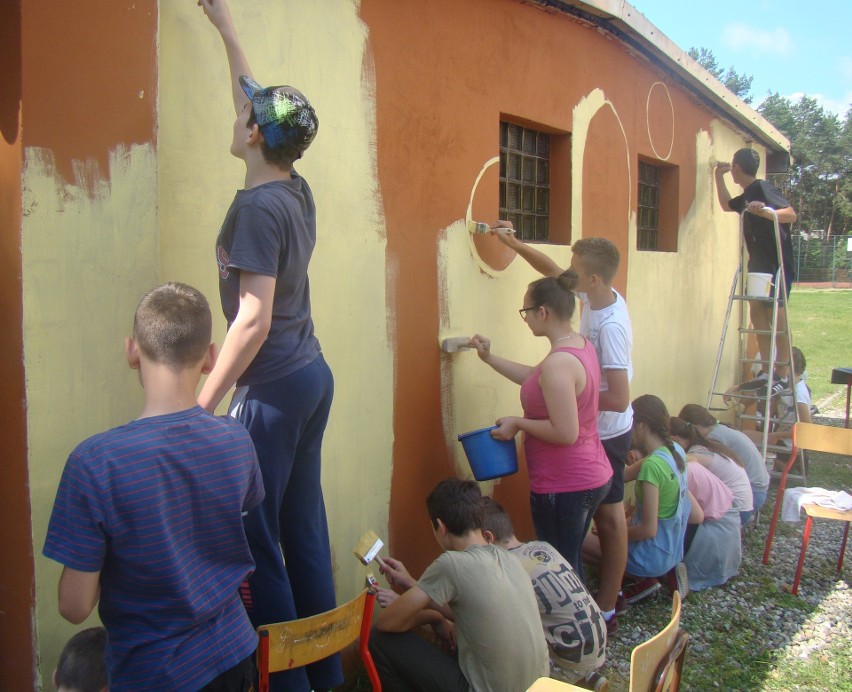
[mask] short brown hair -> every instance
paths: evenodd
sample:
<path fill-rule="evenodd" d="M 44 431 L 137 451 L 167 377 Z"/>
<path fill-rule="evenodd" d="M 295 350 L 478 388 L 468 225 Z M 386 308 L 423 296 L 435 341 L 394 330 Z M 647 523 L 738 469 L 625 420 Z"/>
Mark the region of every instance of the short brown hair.
<path fill-rule="evenodd" d="M 433 527 L 438 528 L 437 519 L 441 520 L 452 535 L 461 536 L 472 530 L 481 529 L 483 513 L 481 502 L 482 496 L 478 485 L 475 481 L 450 478 L 437 484 L 427 498 L 426 504 Z"/>
<path fill-rule="evenodd" d="M 591 237 L 581 239 L 571 245 L 573 255 L 579 257 L 583 263 L 583 268 L 589 273 L 598 275 L 607 285 L 611 284 L 620 263 L 620 254 L 615 244 L 605 238 L 597 237 Z"/>
<path fill-rule="evenodd" d="M 103 627 L 94 627 L 80 631 L 69 640 L 61 652 L 54 676 L 55 686 L 82 692 L 100 692 L 108 687 L 108 681 L 105 659 L 105 652 L 107 633 Z"/>
<path fill-rule="evenodd" d="M 485 496 L 482 498 L 483 518 L 482 530 L 490 532 L 493 536 L 496 543 L 501 543 L 513 537 L 515 532 L 510 518 L 504 507 L 490 497 Z"/>
<path fill-rule="evenodd" d="M 135 342 L 146 357 L 157 363 L 178 367 L 189 367 L 198 364 L 204 357 L 211 342 L 212 330 L 212 317 L 208 302 L 202 293 L 193 287 L 178 282 L 169 282 L 149 291 L 141 300 L 135 313 L 133 333 Z"/>

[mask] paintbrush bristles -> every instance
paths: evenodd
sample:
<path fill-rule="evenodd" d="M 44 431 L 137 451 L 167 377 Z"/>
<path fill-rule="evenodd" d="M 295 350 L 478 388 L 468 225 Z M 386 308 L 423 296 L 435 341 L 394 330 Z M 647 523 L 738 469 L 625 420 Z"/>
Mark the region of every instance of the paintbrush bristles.
<path fill-rule="evenodd" d="M 372 560 L 377 558 L 378 553 L 384 544 L 374 531 L 370 530 L 361 537 L 353 551 L 356 557 L 365 565 L 369 564 Z M 383 564 L 379 558 L 379 564 Z"/>

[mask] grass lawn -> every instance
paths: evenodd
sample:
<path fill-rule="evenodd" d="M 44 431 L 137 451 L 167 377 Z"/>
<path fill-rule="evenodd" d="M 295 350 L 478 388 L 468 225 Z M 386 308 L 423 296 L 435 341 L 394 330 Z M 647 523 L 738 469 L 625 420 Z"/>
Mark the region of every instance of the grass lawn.
<path fill-rule="evenodd" d="M 852 289 L 821 289 L 793 288 L 788 310 L 794 345 L 801 349 L 807 361 L 808 385 L 812 391 L 812 399 L 817 405 L 831 394 L 842 393 L 833 400 L 833 408 L 844 408 L 846 386 L 830 384 L 831 370 L 837 367 L 852 367 L 852 341 L 850 335 L 852 325 Z"/>

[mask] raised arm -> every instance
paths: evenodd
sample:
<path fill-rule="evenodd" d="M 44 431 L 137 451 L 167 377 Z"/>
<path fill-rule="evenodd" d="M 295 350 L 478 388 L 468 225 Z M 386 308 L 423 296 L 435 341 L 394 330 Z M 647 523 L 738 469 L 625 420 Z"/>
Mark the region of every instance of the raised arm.
<path fill-rule="evenodd" d="M 220 34 L 223 40 L 229 64 L 231 84 L 235 110 L 238 115 L 248 100 L 239 83 L 239 76 L 244 75 L 254 78 L 242 48 L 227 5 L 226 0 L 198 0 L 198 4 L 203 10 L 205 14 Z"/>
<path fill-rule="evenodd" d="M 558 266 L 555 261 L 540 251 L 517 238 L 514 232 L 506 232 L 498 229 L 512 229 L 513 225 L 510 221 L 499 220 L 492 229 L 492 234 L 496 235 L 501 242 L 512 249 L 520 256 L 529 263 L 531 267 L 543 275 L 558 277 L 564 270 Z"/>
<path fill-rule="evenodd" d="M 716 162 L 714 169 L 714 174 L 718 199 L 721 207 L 725 211 L 733 211 L 730 207 L 729 203 L 732 198 L 727 188 L 724 178 L 724 174 L 730 171 L 730 164 L 722 162 Z"/>

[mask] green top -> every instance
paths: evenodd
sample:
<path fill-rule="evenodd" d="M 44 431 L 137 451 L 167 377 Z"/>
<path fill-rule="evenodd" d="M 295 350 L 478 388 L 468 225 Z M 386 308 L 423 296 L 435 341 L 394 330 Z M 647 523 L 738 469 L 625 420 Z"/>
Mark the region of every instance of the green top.
<path fill-rule="evenodd" d="M 643 500 L 642 486 L 641 481 L 647 482 L 659 488 L 659 499 L 658 518 L 667 519 L 675 515 L 678 509 L 680 489 L 678 479 L 666 458 L 672 453 L 665 447 L 660 447 L 644 460 L 637 479 L 636 494 L 637 502 L 641 504 Z"/>

